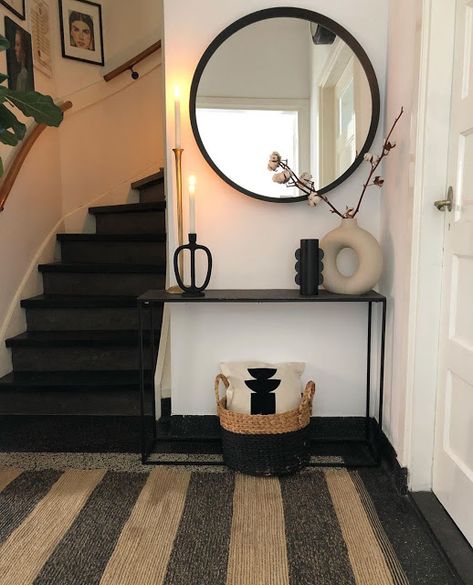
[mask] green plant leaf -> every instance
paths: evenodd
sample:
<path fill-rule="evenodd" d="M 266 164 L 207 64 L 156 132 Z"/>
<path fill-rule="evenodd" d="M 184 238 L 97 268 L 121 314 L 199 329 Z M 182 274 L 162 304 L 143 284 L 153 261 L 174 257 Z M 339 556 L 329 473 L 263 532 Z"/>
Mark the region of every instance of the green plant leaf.
<path fill-rule="evenodd" d="M 10 42 L 2 35 L 0 35 L 0 52 L 3 51 L 8 50 L 6 49 L 10 48 Z"/>
<path fill-rule="evenodd" d="M 4 105 L 0 103 L 0 131 L 2 130 L 11 129 L 15 135 L 19 140 L 23 139 L 26 133 L 26 125 L 20 122 L 12 112 Z"/>
<path fill-rule="evenodd" d="M 14 133 L 8 130 L 2 130 L 0 133 L 0 142 L 10 146 L 16 146 L 19 142 L 19 140 Z"/>
<path fill-rule="evenodd" d="M 40 124 L 45 124 L 49 126 L 59 126 L 63 119 L 63 113 L 59 107 L 55 105 L 51 97 L 39 93 L 34 91 L 22 92 L 9 89 L 4 87 L 0 87 L 0 100 L 2 96 L 21 110 L 26 116 L 33 117 L 36 122 Z"/>

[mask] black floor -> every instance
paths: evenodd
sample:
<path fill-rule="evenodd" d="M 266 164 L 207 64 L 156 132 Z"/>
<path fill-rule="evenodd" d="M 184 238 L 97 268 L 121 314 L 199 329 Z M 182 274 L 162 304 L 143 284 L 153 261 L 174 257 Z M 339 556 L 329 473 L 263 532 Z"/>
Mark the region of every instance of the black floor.
<path fill-rule="evenodd" d="M 0 416 L 0 452 L 20 452 L 139 453 L 141 449 L 141 417 L 75 416 Z M 164 452 L 191 453 L 222 453 L 219 441 L 220 433 L 218 418 L 210 416 L 196 417 L 176 417 L 166 417 L 158 423 L 159 449 Z M 313 443 L 312 454 L 326 457 L 330 456 L 343 458 L 348 465 L 358 465 L 371 458 L 367 447 L 358 443 L 344 442 L 338 443 L 336 437 L 344 436 L 351 440 L 364 437 L 364 418 L 344 419 L 334 418 L 326 419 L 320 418 L 312 421 L 312 437 L 316 440 L 324 439 L 322 443 Z M 180 442 L 172 443 L 165 441 L 176 437 L 180 438 Z M 198 440 L 202 435 L 206 438 L 205 442 Z"/>
<path fill-rule="evenodd" d="M 138 453 L 140 445 L 140 417 L 72 416 L 45 416 L 0 416 L 0 452 L 80 452 L 84 453 L 107 452 Z"/>
<path fill-rule="evenodd" d="M 465 585 L 473 585 L 473 550 L 438 500 L 432 492 L 416 492 L 411 494 L 411 499 L 418 511 L 421 518 L 425 525 L 427 530 L 430 531 L 435 540 L 448 561 L 454 568 L 459 577 Z"/>
<path fill-rule="evenodd" d="M 411 585 L 465 585 L 458 573 L 451 563 L 437 540 L 427 528 L 424 520 L 409 496 L 401 496 L 394 490 L 391 478 L 380 469 L 361 469 L 359 472 L 368 491 L 382 525 L 402 565 Z M 469 572 L 473 574 L 473 566 L 469 566 Z"/>

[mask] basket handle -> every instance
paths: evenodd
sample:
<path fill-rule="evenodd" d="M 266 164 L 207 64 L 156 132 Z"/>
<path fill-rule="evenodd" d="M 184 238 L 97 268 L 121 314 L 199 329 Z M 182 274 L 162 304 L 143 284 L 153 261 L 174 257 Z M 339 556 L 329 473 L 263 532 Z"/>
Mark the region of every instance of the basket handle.
<path fill-rule="evenodd" d="M 299 411 L 299 418 L 307 406 L 312 400 L 315 393 L 316 387 L 314 381 L 309 381 L 306 385 L 303 395 L 303 397 L 298 409 Z"/>
<path fill-rule="evenodd" d="M 219 384 L 221 380 L 222 381 L 226 389 L 230 386 L 228 379 L 222 374 L 218 374 L 215 379 L 215 387 L 214 385 L 217 407 L 218 407 L 220 400 Z"/>

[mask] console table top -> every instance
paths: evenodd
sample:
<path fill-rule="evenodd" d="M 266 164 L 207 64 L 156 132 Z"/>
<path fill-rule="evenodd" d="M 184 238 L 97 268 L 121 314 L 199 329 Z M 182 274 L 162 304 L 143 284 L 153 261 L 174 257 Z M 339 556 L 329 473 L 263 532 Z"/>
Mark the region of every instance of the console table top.
<path fill-rule="evenodd" d="M 232 289 L 212 290 L 205 290 L 205 296 L 199 297 L 189 297 L 160 290 L 150 290 L 138 297 L 138 303 L 145 304 L 158 302 L 171 303 L 227 303 L 231 302 L 250 303 L 254 302 L 265 303 L 292 302 L 290 303 L 317 302 L 373 302 L 377 303 L 386 301 L 386 296 L 372 290 L 364 294 L 352 295 L 332 293 L 321 289 L 318 295 L 304 296 L 300 294 L 299 289 L 246 289 L 238 290 Z"/>

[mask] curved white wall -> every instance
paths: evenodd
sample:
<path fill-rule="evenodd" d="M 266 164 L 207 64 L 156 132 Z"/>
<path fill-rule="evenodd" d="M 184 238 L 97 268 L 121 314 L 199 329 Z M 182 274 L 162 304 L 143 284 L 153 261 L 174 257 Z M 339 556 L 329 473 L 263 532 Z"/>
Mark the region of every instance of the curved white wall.
<path fill-rule="evenodd" d="M 42 289 L 42 279 L 33 267 L 32 263 L 43 244 L 47 246 L 40 255 L 41 261 L 51 259 L 54 254 L 54 244 L 49 242 L 51 229 L 62 219 L 62 191 L 60 161 L 60 148 L 59 131 L 55 129 L 46 129 L 39 139 L 26 161 L 18 177 L 3 211 L 0 215 L 0 376 L 11 370 L 11 356 L 4 344 L 4 339 L 25 330 L 25 322 L 23 312 L 13 302 L 20 287 L 25 287 L 25 296 L 39 294 Z M 56 95 L 56 82 L 35 69 L 35 82 L 37 90 L 50 95 Z M 1 5 L 0 9 L 1 27 L 5 15 L 19 23 L 23 27 L 29 29 L 29 21 L 21 21 Z M 2 145 L 1 152 L 6 165 L 13 154 L 13 149 Z M 6 71 L 5 53 L 1 53 L 1 71 Z M 54 38 L 53 49 L 57 48 L 58 39 Z"/>

